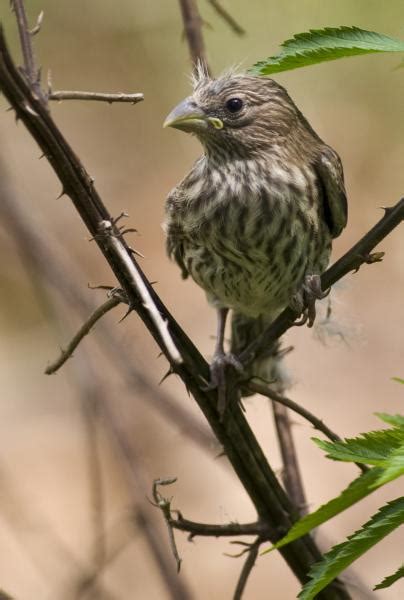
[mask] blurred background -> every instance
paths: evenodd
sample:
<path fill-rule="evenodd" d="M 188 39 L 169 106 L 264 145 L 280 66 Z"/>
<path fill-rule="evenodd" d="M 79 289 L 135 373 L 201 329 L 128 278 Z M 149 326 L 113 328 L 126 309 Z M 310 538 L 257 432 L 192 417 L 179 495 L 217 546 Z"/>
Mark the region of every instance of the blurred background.
<path fill-rule="evenodd" d="M 196 538 L 192 544 L 179 531 L 176 536 L 183 561 L 179 580 L 169 569 L 166 575 L 178 587 L 169 593 L 159 560 L 174 566 L 161 513 L 149 503 L 153 478 L 172 476 L 179 480 L 165 492 L 188 519 L 212 523 L 245 522 L 255 519 L 253 508 L 212 438 L 195 404 L 173 377 L 158 385 L 168 366 L 135 313 L 119 324 L 125 310 L 119 307 L 105 317 L 57 375 L 46 376 L 43 371 L 93 309 L 105 300 L 105 291 L 88 289 L 88 283 L 115 285 L 113 277 L 66 196 L 59 198 L 60 184 L 34 142 L 1 97 L 0 150 L 0 586 L 18 600 L 185 598 L 221 600 L 231 598 L 243 561 L 223 555 L 240 551 L 226 540 Z M 208 359 L 212 354 L 216 319 L 201 290 L 191 281 L 181 281 L 178 268 L 166 259 L 162 226 L 165 197 L 201 153 L 197 141 L 180 132 L 161 129 L 166 114 L 190 91 L 188 54 L 177 1 L 107 0 L 32 0 L 26 3 L 31 24 L 41 9 L 45 10 L 43 29 L 35 38 L 35 52 L 44 74 L 51 68 L 54 89 L 143 92 L 146 100 L 137 105 L 67 102 L 51 104 L 52 115 L 95 181 L 95 185 L 113 215 L 126 211 L 128 226 L 137 228 L 131 244 L 144 255 L 141 266 L 177 319 Z M 333 295 L 334 316 L 346 338 L 296 327 L 287 334 L 287 343 L 296 346 L 286 363 L 295 385 L 289 394 L 345 437 L 381 426 L 373 412 L 403 412 L 404 388 L 390 379 L 404 374 L 403 297 L 404 281 L 404 237 L 398 228 L 381 246 L 386 259 L 345 278 Z M 338 151 L 344 164 L 350 203 L 349 225 L 334 246 L 334 258 L 340 256 L 381 217 L 381 206 L 394 204 L 403 194 L 404 122 L 403 118 L 404 70 L 394 70 L 401 57 L 376 55 L 328 63 L 277 76 L 322 138 Z M 223 4 L 247 31 L 237 38 L 204 0 L 199 0 L 209 60 L 215 74 L 235 63 L 245 67 L 278 51 L 279 43 L 300 31 L 327 26 L 354 25 L 404 39 L 404 8 L 400 0 L 383 3 L 375 0 L 305 1 L 223 0 Z M 339 492 L 357 473 L 351 464 L 329 464 L 310 439 L 315 434 L 308 424 L 294 416 L 296 443 L 311 510 Z M 378 593 L 364 594 L 402 562 L 402 538 L 398 530 L 355 564 L 350 576 L 353 598 L 404 598 L 403 583 Z M 300 588 L 279 555 L 260 557 L 251 575 L 245 599 L 294 599 Z M 391 484 L 322 528 L 317 540 L 324 549 L 353 532 L 385 501 L 402 493 L 398 484 Z M 270 410 L 264 398 L 254 397 L 246 402 L 248 418 L 276 471 L 281 465 Z M 21 62 L 14 18 L 3 0 L 0 14 L 13 55 Z"/>

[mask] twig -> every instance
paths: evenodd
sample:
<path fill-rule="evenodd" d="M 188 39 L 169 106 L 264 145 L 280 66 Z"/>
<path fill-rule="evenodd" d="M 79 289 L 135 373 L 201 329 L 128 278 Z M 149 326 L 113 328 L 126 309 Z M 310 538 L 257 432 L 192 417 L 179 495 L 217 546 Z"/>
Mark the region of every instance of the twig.
<path fill-rule="evenodd" d="M 373 249 L 404 220 L 404 197 L 392 207 L 383 208 L 385 214 L 352 248 L 323 273 L 321 277 L 322 290 L 326 290 L 351 271 L 357 272 L 362 264 L 372 264 L 379 261 L 382 257 L 380 252 L 371 254 Z M 265 332 L 261 335 L 244 350 L 239 357 L 242 363 L 246 365 L 250 363 L 265 349 L 292 327 L 299 315 L 289 306 L 275 319 Z"/>
<path fill-rule="evenodd" d="M 161 495 L 158 489 L 158 486 L 163 486 L 170 485 L 176 482 L 177 478 L 160 478 L 153 481 L 152 493 L 155 505 L 161 509 L 167 528 L 169 537 L 169 541 L 171 549 L 177 565 L 177 572 L 180 571 L 182 559 L 180 558 L 176 544 L 172 523 L 171 512 L 171 500 Z"/>
<path fill-rule="evenodd" d="M 320 431 L 332 441 L 341 441 L 342 438 L 335 433 L 318 418 L 306 409 L 292 400 L 279 394 L 267 385 L 259 382 L 249 382 L 248 388 L 249 386 L 250 391 L 261 394 L 269 398 L 273 401 L 286 407 L 300 415 L 314 426 L 314 428 Z M 360 463 L 356 463 L 360 469 L 364 472 L 368 470 L 367 466 Z"/>
<path fill-rule="evenodd" d="M 262 541 L 259 537 L 250 547 L 250 550 L 248 551 L 248 555 L 243 567 L 233 596 L 233 600 L 241 600 L 250 574 L 255 564 Z"/>
<path fill-rule="evenodd" d="M 97 321 L 101 318 L 108 312 L 121 303 L 122 299 L 117 296 L 113 296 L 96 309 L 84 324 L 80 328 L 73 338 L 69 342 L 65 350 L 62 350 L 60 356 L 45 369 L 45 374 L 50 375 L 58 371 L 61 367 L 71 356 L 82 340 L 90 331 Z"/>
<path fill-rule="evenodd" d="M 143 305 L 148 311 L 172 362 L 176 364 L 181 364 L 183 360 L 175 344 L 169 331 L 167 320 L 164 320 L 152 299 L 151 295 L 144 281 L 122 242 L 114 233 L 111 221 L 105 219 L 100 225 L 100 230 L 106 234 L 104 241 L 114 249 L 116 256 L 120 258 L 122 266 L 125 267 L 128 279 L 133 283 L 141 300 Z"/>
<path fill-rule="evenodd" d="M 202 20 L 198 8 L 196 0 L 179 0 L 186 37 L 188 44 L 194 71 L 198 69 L 198 64 L 202 64 L 209 74 L 209 69 L 202 32 Z"/>
<path fill-rule="evenodd" d="M 171 510 L 169 523 L 173 528 L 190 533 L 190 539 L 197 536 L 210 537 L 230 537 L 242 535 L 263 535 L 270 536 L 270 528 L 264 523 L 259 521 L 252 523 L 241 524 L 237 523 L 217 524 L 210 524 L 200 523 L 184 519 L 181 513 L 177 510 Z M 178 516 L 175 518 L 171 517 L 174 512 Z"/>
<path fill-rule="evenodd" d="M 50 91 L 48 94 L 48 99 L 57 101 L 68 100 L 74 100 L 99 101 L 111 103 L 119 102 L 135 104 L 144 100 L 144 95 L 141 93 L 103 93 L 83 91 Z"/>
<path fill-rule="evenodd" d="M 283 463 L 282 478 L 286 490 L 297 507 L 301 516 L 306 513 L 307 503 L 298 462 L 297 454 L 292 432 L 292 427 L 287 408 L 279 403 L 271 402 L 277 434 Z"/>
<path fill-rule="evenodd" d="M 225 21 L 235 34 L 242 36 L 246 33 L 245 29 L 240 26 L 240 25 L 228 11 L 220 4 L 218 0 L 207 0 L 212 7 L 221 18 Z"/>
<path fill-rule="evenodd" d="M 318 418 L 303 407 L 292 400 L 280 394 L 273 390 L 266 384 L 254 381 L 251 381 L 248 385 L 250 391 L 263 395 L 295 412 L 311 423 L 315 428 L 323 433 L 332 441 L 341 441 L 341 438 L 324 424 L 323 421 Z"/>
<path fill-rule="evenodd" d="M 11 5 L 12 9 L 15 13 L 16 17 L 24 63 L 24 72 L 32 88 L 40 99 L 44 99 L 44 97 L 40 85 L 40 71 L 36 69 L 33 47 L 31 37 L 40 29 L 43 13 L 40 14 L 36 25 L 32 33 L 29 29 L 25 8 L 23 0 L 11 0 Z"/>

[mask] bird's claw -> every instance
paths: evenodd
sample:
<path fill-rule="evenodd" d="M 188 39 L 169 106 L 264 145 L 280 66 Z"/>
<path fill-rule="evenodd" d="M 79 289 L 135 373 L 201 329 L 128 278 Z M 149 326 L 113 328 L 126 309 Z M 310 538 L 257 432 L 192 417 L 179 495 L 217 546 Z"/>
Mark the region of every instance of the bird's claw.
<path fill-rule="evenodd" d="M 304 282 L 300 291 L 293 297 L 292 305 L 302 316 L 295 323 L 296 326 L 301 326 L 307 323 L 308 327 L 312 327 L 314 323 L 316 315 L 316 309 L 315 304 L 317 300 L 323 299 L 330 294 L 330 288 L 323 293 L 321 286 L 321 279 L 319 274 L 310 274 L 305 277 Z"/>
<path fill-rule="evenodd" d="M 210 382 L 203 388 L 207 391 L 217 389 L 218 393 L 218 411 L 221 417 L 223 417 L 226 407 L 227 388 L 226 381 L 226 370 L 230 365 L 237 373 L 241 374 L 244 369 L 243 365 L 239 359 L 233 353 L 216 353 L 210 365 Z"/>

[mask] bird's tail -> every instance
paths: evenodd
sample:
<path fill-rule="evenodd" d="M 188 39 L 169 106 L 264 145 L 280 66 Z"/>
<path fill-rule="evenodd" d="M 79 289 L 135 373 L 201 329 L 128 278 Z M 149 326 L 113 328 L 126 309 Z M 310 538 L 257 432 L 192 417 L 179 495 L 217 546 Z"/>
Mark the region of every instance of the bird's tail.
<path fill-rule="evenodd" d="M 277 340 L 268 346 L 246 369 L 246 379 L 256 377 L 265 382 L 269 383 L 276 391 L 281 392 L 288 386 L 288 378 L 281 365 L 282 357 L 284 353 L 281 349 L 279 340 Z M 253 318 L 233 311 L 231 325 L 231 352 L 237 356 L 248 347 L 248 345 L 259 337 L 270 324 L 273 319 L 271 316 L 261 316 L 257 318 Z"/>

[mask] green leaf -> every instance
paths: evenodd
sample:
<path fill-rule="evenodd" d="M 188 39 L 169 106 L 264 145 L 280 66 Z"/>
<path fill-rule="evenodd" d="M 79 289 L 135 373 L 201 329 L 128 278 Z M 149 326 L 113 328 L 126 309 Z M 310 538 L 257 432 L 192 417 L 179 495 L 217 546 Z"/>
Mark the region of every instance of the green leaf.
<path fill-rule="evenodd" d="M 297 34 L 291 39 L 287 40 L 281 44 L 282 50 L 279 54 L 257 63 L 250 68 L 249 72 L 258 75 L 267 75 L 346 57 L 372 53 L 389 52 L 404 52 L 404 42 L 376 32 L 367 31 L 356 27 L 341 26 L 337 28 L 327 28 L 305 32 Z"/>
<path fill-rule="evenodd" d="M 386 423 L 399 428 L 404 428 L 404 416 L 398 414 L 394 415 L 392 415 L 385 413 L 380 413 L 378 412 L 374 414 L 380 418 L 380 419 Z"/>
<path fill-rule="evenodd" d="M 395 529 L 404 523 L 404 498 L 400 497 L 384 506 L 358 531 L 352 535 L 344 542 L 335 546 L 323 556 L 323 559 L 311 568 L 309 574 L 310 580 L 305 584 L 298 597 L 302 600 L 311 600 L 346 568 Z"/>
<path fill-rule="evenodd" d="M 388 576 L 380 583 L 373 588 L 375 590 L 381 589 L 389 587 L 394 583 L 399 580 L 399 579 L 404 577 L 404 565 L 400 566 L 395 573 L 389 576 Z"/>
<path fill-rule="evenodd" d="M 404 379 L 397 377 L 393 377 L 392 380 L 402 384 L 404 384 Z"/>
<path fill-rule="evenodd" d="M 395 449 L 401 446 L 404 442 L 404 429 L 395 428 L 375 431 L 362 434 L 361 437 L 353 438 L 338 442 L 329 442 L 313 438 L 316 444 L 326 452 L 328 457 L 335 460 L 351 462 L 360 462 L 377 466 L 385 466 L 385 461 Z"/>
<path fill-rule="evenodd" d="M 388 458 L 385 462 L 385 467 L 383 471 L 379 477 L 376 481 L 374 485 L 377 487 L 379 487 L 403 475 L 404 475 L 404 443 L 403 445 L 395 449 Z"/>
<path fill-rule="evenodd" d="M 383 473 L 383 470 L 379 468 L 373 468 L 363 474 L 353 481 L 340 495 L 321 506 L 314 512 L 309 514 L 302 518 L 293 525 L 286 536 L 269 549 L 264 551 L 263 554 L 279 548 L 303 536 L 316 527 L 329 520 L 371 493 L 378 487 L 377 481 Z"/>

